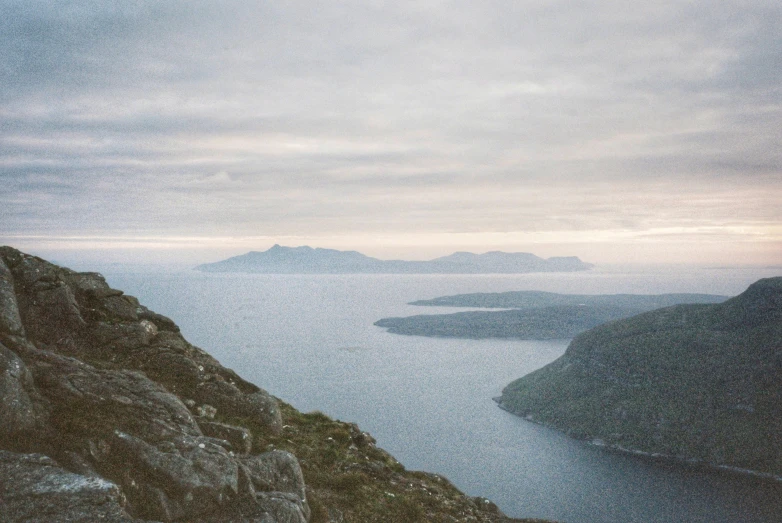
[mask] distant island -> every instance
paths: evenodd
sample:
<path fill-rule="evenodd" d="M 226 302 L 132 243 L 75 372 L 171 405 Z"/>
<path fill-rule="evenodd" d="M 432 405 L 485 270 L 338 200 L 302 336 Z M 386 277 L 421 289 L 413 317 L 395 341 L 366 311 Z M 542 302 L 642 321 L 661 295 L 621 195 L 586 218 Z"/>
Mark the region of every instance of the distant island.
<path fill-rule="evenodd" d="M 782 293 L 782 277 L 760 279 L 740 295 L 719 304 L 696 304 L 671 306 L 595 328 L 574 338 L 564 355 L 552 363 L 507 385 L 498 399 L 501 408 L 583 439 L 618 449 L 748 471 L 782 480 Z"/>
<path fill-rule="evenodd" d="M 470 274 L 495 273 L 563 272 L 584 271 L 594 266 L 575 257 L 555 257 L 544 259 L 529 253 L 509 253 L 496 251 L 479 254 L 460 252 L 428 261 L 382 260 L 364 255 L 356 251 L 343 251 L 305 246 L 289 247 L 275 245 L 266 251 L 254 251 L 213 263 L 199 265 L 194 269 L 203 272 L 217 272 L 307 274 L 340 274 L 363 273 L 388 274 Z"/>
<path fill-rule="evenodd" d="M 385 318 L 375 322 L 376 326 L 384 327 L 394 334 L 475 339 L 494 338 L 535 339 L 562 339 L 571 338 L 598 325 L 662 307 L 684 303 L 717 303 L 727 300 L 727 296 L 696 294 L 635 295 L 630 294 L 596 295 L 561 294 L 537 291 L 512 291 L 514 292 L 463 294 L 413 302 L 412 305 L 499 308 L 512 308 L 512 310 L 494 311 L 472 311 L 447 314 L 421 315 L 397 318 Z"/>
<path fill-rule="evenodd" d="M 534 308 L 554 306 L 585 306 L 618 307 L 647 311 L 672 305 L 688 303 L 718 303 L 727 300 L 729 296 L 693 293 L 673 293 L 653 295 L 629 294 L 610 294 L 600 295 L 578 294 L 564 294 L 540 291 L 510 291 L 498 293 L 476 293 L 453 295 L 411 302 L 410 305 L 427 306 L 472 307 L 481 308 Z"/>

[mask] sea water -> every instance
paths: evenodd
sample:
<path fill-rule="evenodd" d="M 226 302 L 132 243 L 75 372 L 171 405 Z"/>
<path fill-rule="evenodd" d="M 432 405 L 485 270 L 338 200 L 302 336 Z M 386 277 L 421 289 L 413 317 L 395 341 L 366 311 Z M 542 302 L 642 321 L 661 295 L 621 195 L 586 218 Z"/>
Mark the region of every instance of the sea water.
<path fill-rule="evenodd" d="M 466 340 L 393 335 L 372 324 L 383 317 L 460 311 L 465 309 L 410 306 L 407 302 L 460 293 L 536 290 L 569 293 L 645 293 L 690 292 L 736 295 L 758 278 L 782 273 L 775 269 L 611 268 L 585 272 L 517 275 L 270 275 L 178 273 L 105 273 L 111 285 L 139 298 L 146 306 L 175 320 L 188 340 L 207 351 L 246 378 L 303 411 L 319 410 L 335 418 L 357 423 L 408 468 L 442 474 L 468 494 L 492 498 L 508 516 L 545 518 L 570 522 L 782 522 L 782 486 L 744 476 L 696 469 L 624 455 L 586 444 L 503 411 L 491 400 L 510 382 L 554 360 L 564 352 L 570 340 L 536 341 L 506 340 Z"/>

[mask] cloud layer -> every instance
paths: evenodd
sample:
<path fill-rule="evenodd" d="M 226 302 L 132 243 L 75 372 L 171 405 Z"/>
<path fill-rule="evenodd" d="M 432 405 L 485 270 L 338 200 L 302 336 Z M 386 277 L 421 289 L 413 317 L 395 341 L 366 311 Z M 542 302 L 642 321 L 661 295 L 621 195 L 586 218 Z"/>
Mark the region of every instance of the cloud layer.
<path fill-rule="evenodd" d="M 626 245 L 648 240 L 727 242 L 746 253 L 746 244 L 782 247 L 782 12 L 779 2 L 659 2 L 637 5 L 614 1 L 358 2 L 61 2 L 0 0 L 0 73 L 0 235 L 5 242 L 29 236 L 159 237 L 388 237 L 466 234 L 546 235 L 552 244 L 609 237 Z"/>

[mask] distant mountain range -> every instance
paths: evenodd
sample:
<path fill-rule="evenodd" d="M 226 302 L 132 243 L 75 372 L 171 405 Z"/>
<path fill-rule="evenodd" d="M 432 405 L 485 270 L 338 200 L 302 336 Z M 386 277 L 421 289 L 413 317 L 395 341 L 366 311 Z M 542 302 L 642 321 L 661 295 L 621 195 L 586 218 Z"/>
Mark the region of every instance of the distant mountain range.
<path fill-rule="evenodd" d="M 529 253 L 509 253 L 496 251 L 479 254 L 460 252 L 428 261 L 382 260 L 370 257 L 355 251 L 343 251 L 305 246 L 289 247 L 275 245 L 266 251 L 261 252 L 255 251 L 221 261 L 197 266 L 195 270 L 206 272 L 277 273 L 289 274 L 302 273 L 325 273 L 338 274 L 361 273 L 394 274 L 441 274 L 518 273 L 541 272 L 564 272 L 583 271 L 594 267 L 576 257 L 555 257 L 544 259 Z"/>
<path fill-rule="evenodd" d="M 782 277 L 759 280 L 740 295 L 718 304 L 687 304 L 662 308 L 623 320 L 607 323 L 581 334 L 572 341 L 564 355 L 552 363 L 507 385 L 498 401 L 504 409 L 575 436 L 620 449 L 754 471 L 782 479 L 782 287 Z"/>

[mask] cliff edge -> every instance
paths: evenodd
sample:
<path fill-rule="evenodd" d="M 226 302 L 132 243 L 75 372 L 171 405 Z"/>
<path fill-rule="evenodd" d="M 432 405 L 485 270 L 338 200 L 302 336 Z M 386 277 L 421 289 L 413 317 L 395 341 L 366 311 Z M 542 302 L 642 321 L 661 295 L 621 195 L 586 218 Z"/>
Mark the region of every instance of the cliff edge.
<path fill-rule="evenodd" d="M 0 247 L 0 519 L 4 521 L 114 522 L 157 521 L 292 523 L 339 521 L 510 521 L 490 501 L 465 496 L 440 476 L 407 471 L 354 425 L 332 420 L 320 413 L 302 414 L 226 368 L 202 350 L 185 341 L 173 321 L 146 308 L 134 298 L 110 287 L 98 273 L 78 273 L 8 247 Z"/>

